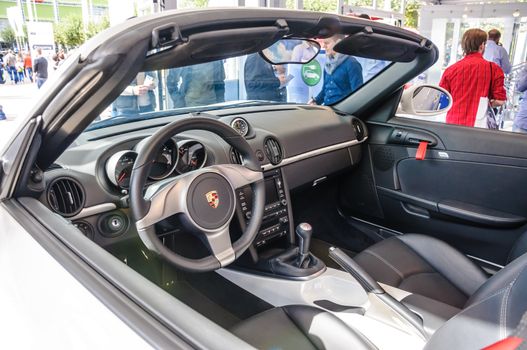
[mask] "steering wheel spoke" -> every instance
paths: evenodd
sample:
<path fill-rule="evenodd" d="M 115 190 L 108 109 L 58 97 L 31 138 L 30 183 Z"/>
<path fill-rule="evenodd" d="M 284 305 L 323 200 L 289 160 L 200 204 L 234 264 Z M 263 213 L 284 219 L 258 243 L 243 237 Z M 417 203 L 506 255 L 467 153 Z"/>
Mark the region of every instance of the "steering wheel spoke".
<path fill-rule="evenodd" d="M 207 247 L 208 245 L 209 250 L 219 262 L 222 267 L 227 266 L 235 260 L 235 253 L 231 241 L 229 229 L 228 224 L 223 228 L 210 232 L 203 232 L 203 234 Z"/>
<path fill-rule="evenodd" d="M 245 167 L 241 165 L 231 164 L 222 164 L 218 165 L 213 165 L 206 168 L 218 172 L 228 179 L 232 186 L 236 189 L 246 186 L 259 181 L 263 181 L 263 173 L 260 171 L 255 171 Z"/>
<path fill-rule="evenodd" d="M 138 230 L 141 230 L 151 226 L 173 215 L 184 212 L 185 208 L 184 194 L 189 182 L 189 176 L 185 175 L 160 181 L 148 187 L 145 193 L 145 199 L 149 205 L 148 213 L 141 219 L 135 222 Z"/>

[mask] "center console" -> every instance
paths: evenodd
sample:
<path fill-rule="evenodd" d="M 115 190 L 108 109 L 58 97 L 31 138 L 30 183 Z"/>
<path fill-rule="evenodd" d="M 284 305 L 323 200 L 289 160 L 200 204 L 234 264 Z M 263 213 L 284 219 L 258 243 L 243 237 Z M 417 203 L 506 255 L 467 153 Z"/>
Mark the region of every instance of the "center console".
<path fill-rule="evenodd" d="M 291 233 L 289 219 L 289 208 L 284 181 L 280 169 L 276 169 L 264 173 L 265 189 L 265 195 L 266 201 L 262 223 L 258 234 L 254 242 L 254 247 L 261 247 L 281 237 L 291 238 Z M 251 212 L 252 194 L 251 187 L 247 186 L 237 191 L 239 206 L 238 210 L 240 215 L 242 226 L 245 226 L 247 221 L 251 218 Z"/>
<path fill-rule="evenodd" d="M 279 168 L 264 173 L 265 189 L 265 205 L 263 217 L 259 232 L 244 259 L 240 259 L 236 262 L 238 267 L 258 273 L 268 274 L 287 279 L 307 278 L 326 269 L 324 263 L 309 252 L 310 239 L 312 234 L 312 229 L 310 225 L 305 223 L 298 226 L 295 232 L 297 236 L 297 245 L 295 245 L 289 196 L 286 182 Z M 252 213 L 252 188 L 248 186 L 237 190 L 238 204 L 238 217 L 243 231 Z"/>

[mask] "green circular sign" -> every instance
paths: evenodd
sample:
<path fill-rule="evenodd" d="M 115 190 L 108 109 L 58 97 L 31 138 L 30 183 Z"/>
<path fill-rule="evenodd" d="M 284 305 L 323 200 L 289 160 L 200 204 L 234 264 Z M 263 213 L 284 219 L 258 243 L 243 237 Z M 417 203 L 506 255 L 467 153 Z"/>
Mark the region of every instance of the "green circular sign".
<path fill-rule="evenodd" d="M 306 85 L 311 86 L 311 87 L 317 85 L 321 81 L 322 77 L 322 71 L 320 63 L 315 59 L 308 63 L 303 65 L 301 71 L 302 79 Z"/>

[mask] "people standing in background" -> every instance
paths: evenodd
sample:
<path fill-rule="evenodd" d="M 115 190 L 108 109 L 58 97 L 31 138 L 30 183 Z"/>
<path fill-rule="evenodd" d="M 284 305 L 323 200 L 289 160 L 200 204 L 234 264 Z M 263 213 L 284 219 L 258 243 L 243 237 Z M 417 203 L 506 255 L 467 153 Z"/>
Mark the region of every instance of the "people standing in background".
<path fill-rule="evenodd" d="M 4 55 L 2 54 L 0 54 L 0 84 L 5 84 L 4 71 Z"/>
<path fill-rule="evenodd" d="M 135 116 L 142 113 L 154 112 L 156 106 L 156 97 L 154 91 L 158 81 L 152 73 L 139 72 L 136 77 L 131 83 L 112 104 L 112 117 L 125 116 Z"/>
<path fill-rule="evenodd" d="M 201 106 L 224 102 L 225 100 L 225 71 L 222 59 L 217 61 L 211 62 L 173 69 L 170 70 L 167 77 L 167 87 L 175 108 Z"/>
<path fill-rule="evenodd" d="M 343 38 L 339 35 L 334 36 L 323 40 L 323 46 L 326 51 L 326 61 L 324 69 L 324 78 L 323 87 L 319 94 L 310 101 L 310 104 L 317 104 L 330 105 L 340 101 L 357 89 L 363 84 L 362 67 L 354 57 L 338 53 L 333 50 L 334 46 Z"/>
<path fill-rule="evenodd" d="M 4 62 L 8 73 L 12 82 L 17 83 L 18 83 L 18 75 L 16 69 L 16 57 L 13 52 L 12 50 L 9 50 L 7 54 L 4 58 Z"/>
<path fill-rule="evenodd" d="M 361 57 L 354 57 L 358 61 L 362 68 L 363 83 L 365 83 L 378 74 L 382 70 L 387 67 L 390 62 L 386 61 Z"/>
<path fill-rule="evenodd" d="M 24 68 L 26 76 L 30 79 L 31 82 L 33 82 L 32 58 L 29 52 L 26 52 L 24 56 Z"/>
<path fill-rule="evenodd" d="M 284 75 L 276 75 L 275 70 L 271 64 L 263 59 L 257 52 L 248 56 L 245 62 L 244 69 L 244 81 L 248 100 L 282 101 L 286 100 L 282 93 L 285 92 L 281 88 L 285 85 L 286 79 Z"/>
<path fill-rule="evenodd" d="M 289 102 L 300 103 L 306 103 L 309 98 L 309 87 L 302 80 L 302 69 L 303 65 L 297 64 L 290 64 L 287 68 L 288 75 L 292 77 L 292 79 L 287 86 L 287 97 Z M 304 41 L 303 41 L 292 49 L 291 61 L 296 62 L 305 62 L 311 59 L 316 54 L 317 50 L 314 46 Z"/>
<path fill-rule="evenodd" d="M 461 60 L 447 68 L 444 73 L 439 84 L 451 94 L 453 101 L 452 107 L 448 112 L 446 118 L 447 123 L 473 127 L 475 123 L 481 98 L 487 98 L 493 107 L 498 107 L 504 104 L 506 99 L 506 92 L 504 86 L 504 75 L 502 69 L 495 63 L 486 61 L 483 56 L 487 39 L 487 33 L 480 29 L 469 29 L 463 35 L 461 44 L 465 56 Z"/>
<path fill-rule="evenodd" d="M 33 67 L 34 77 L 38 88 L 40 89 L 43 84 L 45 83 L 48 78 L 48 62 L 45 57 L 43 57 L 41 48 L 37 48 L 36 50 L 37 56 L 35 60 L 34 61 Z"/>
<path fill-rule="evenodd" d="M 25 76 L 24 61 L 21 53 L 20 52 L 17 56 L 16 67 L 19 82 L 23 83 L 25 79 Z"/>
<path fill-rule="evenodd" d="M 512 132 L 527 133 L 527 68 L 524 68 L 519 74 L 517 80 L 516 89 L 522 93 L 521 99 L 519 105 L 519 109 L 514 119 Z"/>
<path fill-rule="evenodd" d="M 499 42 L 501 35 L 500 31 L 496 29 L 493 29 L 488 32 L 488 38 L 485 49 L 483 57 L 488 61 L 496 63 L 503 71 L 505 74 L 509 74 L 512 68 L 507 51 L 503 47 Z"/>

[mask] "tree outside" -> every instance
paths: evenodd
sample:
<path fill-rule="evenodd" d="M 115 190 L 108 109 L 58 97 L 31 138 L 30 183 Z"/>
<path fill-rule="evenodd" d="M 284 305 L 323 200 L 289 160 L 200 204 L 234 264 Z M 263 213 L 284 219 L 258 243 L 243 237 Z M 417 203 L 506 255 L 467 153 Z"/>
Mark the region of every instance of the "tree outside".
<path fill-rule="evenodd" d="M 404 16 L 404 21 L 403 26 L 417 29 L 418 25 L 418 19 L 420 7 L 420 2 L 417 0 L 407 0 Z M 337 12 L 337 0 L 304 0 L 304 9 L 314 11 L 329 12 L 333 13 Z M 348 0 L 348 5 L 352 7 L 373 8 L 373 0 Z M 391 0 L 391 7 L 393 11 L 400 11 L 400 7 L 401 3 L 400 0 Z M 286 0 L 286 8 L 293 9 L 295 8 L 295 0 Z M 383 8 L 385 0 L 377 0 L 377 8 Z M 188 1 L 208 1 L 206 0 L 185 0 Z"/>
<path fill-rule="evenodd" d="M 418 19 L 420 7 L 420 2 L 417 0 L 407 0 L 404 15 L 404 21 L 403 26 L 412 28 L 417 29 L 418 25 Z M 352 7 L 354 6 L 361 7 L 373 7 L 373 0 L 349 0 L 348 4 Z M 400 11 L 401 7 L 401 0 L 391 0 L 391 7 L 392 11 Z M 384 6 L 384 0 L 377 0 L 377 7 L 382 9 Z"/>
<path fill-rule="evenodd" d="M 94 36 L 103 30 L 109 27 L 110 23 L 107 17 L 103 17 L 98 23 L 89 22 L 87 29 L 85 33 L 83 22 L 81 16 L 69 16 L 54 25 L 54 30 L 55 42 L 59 45 L 67 49 L 75 48 L 83 44 L 85 41 Z"/>
<path fill-rule="evenodd" d="M 2 40 L 3 41 L 11 47 L 16 43 L 16 38 L 15 34 L 13 30 L 10 26 L 5 27 L 1 32 L 0 30 L 0 36 Z"/>
<path fill-rule="evenodd" d="M 337 1 L 333 0 L 305 0 L 304 3 L 304 9 L 307 10 L 311 11 L 330 12 L 334 13 L 337 12 Z"/>
<path fill-rule="evenodd" d="M 209 0 L 182 0 L 181 3 L 182 4 L 178 4 L 178 8 L 204 8 L 208 6 Z"/>

